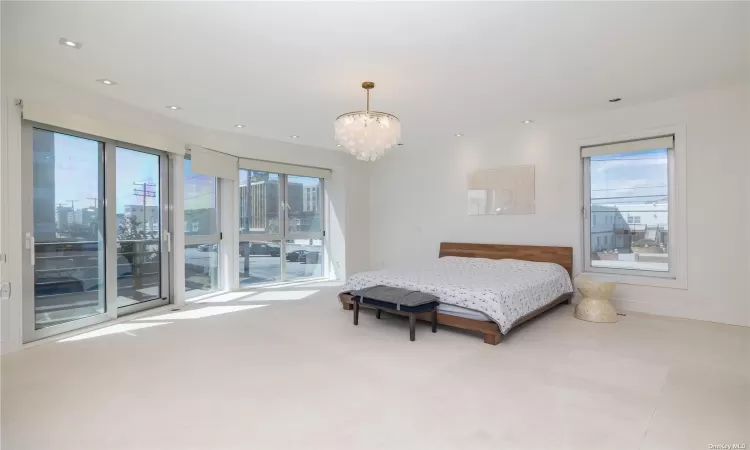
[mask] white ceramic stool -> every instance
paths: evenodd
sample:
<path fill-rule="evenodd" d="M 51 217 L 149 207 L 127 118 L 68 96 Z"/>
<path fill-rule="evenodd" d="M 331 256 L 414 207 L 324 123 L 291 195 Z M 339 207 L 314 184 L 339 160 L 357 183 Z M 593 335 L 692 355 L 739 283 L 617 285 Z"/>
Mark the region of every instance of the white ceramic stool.
<path fill-rule="evenodd" d="M 574 316 L 579 319 L 592 322 L 605 323 L 617 322 L 617 312 L 609 300 L 616 287 L 616 282 L 596 282 L 588 280 L 576 280 L 577 287 L 583 298 L 579 304 L 575 308 Z"/>

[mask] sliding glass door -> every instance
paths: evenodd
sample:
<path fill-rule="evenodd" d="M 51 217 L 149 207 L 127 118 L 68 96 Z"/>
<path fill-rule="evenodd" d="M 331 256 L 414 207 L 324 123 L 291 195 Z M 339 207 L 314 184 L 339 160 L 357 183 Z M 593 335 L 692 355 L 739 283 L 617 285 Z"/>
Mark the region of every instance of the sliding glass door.
<path fill-rule="evenodd" d="M 144 149 L 137 150 L 118 146 L 116 150 L 116 194 L 115 203 L 116 207 L 117 303 L 119 315 L 144 309 L 167 303 L 167 271 L 164 265 L 167 259 L 163 254 L 162 220 L 168 217 L 162 197 L 162 192 L 167 186 L 166 162 L 160 153 Z"/>
<path fill-rule="evenodd" d="M 94 323 L 107 318 L 108 306 L 106 299 L 104 200 L 105 183 L 104 162 L 104 144 L 98 141 L 35 128 L 31 131 L 33 144 L 30 161 L 33 179 L 33 190 L 25 190 L 26 197 L 31 193 L 31 214 L 26 221 L 24 243 L 27 251 L 24 265 L 31 268 L 24 271 L 27 286 L 32 288 L 33 295 L 26 304 L 26 332 L 56 328 L 66 328 L 71 322 Z"/>
<path fill-rule="evenodd" d="M 25 254 L 23 264 L 31 270 L 24 270 L 24 304 L 24 341 L 30 341 L 112 319 L 126 313 L 168 303 L 167 265 L 162 229 L 166 229 L 166 156 L 147 149 L 118 148 L 113 141 L 25 122 L 23 136 L 25 183 L 21 190 L 26 207 L 23 213 Z"/>
<path fill-rule="evenodd" d="M 190 156 L 186 155 L 184 162 L 184 226 L 185 232 L 185 298 L 189 299 L 221 290 L 219 274 L 219 260 L 221 240 L 219 207 L 220 203 L 218 178 L 193 172 Z"/>
<path fill-rule="evenodd" d="M 323 183 L 321 178 L 286 175 L 286 195 L 285 208 L 286 212 L 285 259 L 285 280 L 293 280 L 323 276 L 323 221 L 321 196 Z"/>
<path fill-rule="evenodd" d="M 322 204 L 323 180 L 319 178 L 304 177 L 285 174 L 250 170 L 240 170 L 239 184 L 240 238 L 238 261 L 240 285 L 244 286 L 264 283 L 295 280 L 323 276 L 323 238 L 324 234 Z"/>

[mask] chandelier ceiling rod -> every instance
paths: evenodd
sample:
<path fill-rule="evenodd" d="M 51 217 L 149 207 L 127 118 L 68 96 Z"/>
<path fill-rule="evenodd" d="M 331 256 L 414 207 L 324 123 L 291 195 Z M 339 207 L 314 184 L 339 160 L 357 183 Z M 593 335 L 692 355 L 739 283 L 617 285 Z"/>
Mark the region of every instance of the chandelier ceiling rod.
<path fill-rule="evenodd" d="M 362 83 L 362 88 L 364 88 L 365 89 L 367 94 L 366 111 L 369 115 L 370 109 L 370 90 L 374 88 L 375 87 L 375 83 L 370 81 L 366 81 Z"/>

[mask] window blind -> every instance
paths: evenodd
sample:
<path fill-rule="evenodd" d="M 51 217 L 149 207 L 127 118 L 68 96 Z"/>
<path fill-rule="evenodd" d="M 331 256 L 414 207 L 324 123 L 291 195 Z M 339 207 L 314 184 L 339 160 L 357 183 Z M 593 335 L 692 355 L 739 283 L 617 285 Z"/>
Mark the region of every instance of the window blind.
<path fill-rule="evenodd" d="M 191 160 L 191 172 L 232 180 L 238 180 L 238 158 L 236 157 L 195 145 L 189 145 Z"/>
<path fill-rule="evenodd" d="M 674 135 L 620 142 L 593 146 L 581 147 L 581 156 L 586 157 L 634 152 L 661 149 L 672 149 L 674 146 Z"/>

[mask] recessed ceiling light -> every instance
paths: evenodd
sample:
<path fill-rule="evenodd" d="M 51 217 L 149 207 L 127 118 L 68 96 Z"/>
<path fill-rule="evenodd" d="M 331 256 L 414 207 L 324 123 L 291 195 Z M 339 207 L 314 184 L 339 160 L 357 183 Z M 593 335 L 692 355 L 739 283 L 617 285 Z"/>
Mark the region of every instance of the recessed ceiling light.
<path fill-rule="evenodd" d="M 338 147 L 339 147 L 343 146 L 340 144 L 335 145 Z"/>
<path fill-rule="evenodd" d="M 70 40 L 66 38 L 60 38 L 59 40 L 59 44 L 68 47 L 73 48 L 80 49 L 82 45 L 82 43 Z"/>
<path fill-rule="evenodd" d="M 173 110 L 178 110 L 182 109 L 181 107 L 174 105 L 168 105 L 167 108 Z"/>
<path fill-rule="evenodd" d="M 299 135 L 291 135 L 290 137 L 294 139 L 300 138 L 299 137 Z"/>
<path fill-rule="evenodd" d="M 534 122 L 531 120 L 523 120 L 522 123 L 525 124 L 529 124 Z"/>
<path fill-rule="evenodd" d="M 97 81 L 103 84 L 111 86 L 111 85 L 115 85 L 118 83 L 114 81 L 109 79 L 99 79 L 95 81 Z"/>
<path fill-rule="evenodd" d="M 463 135 L 462 133 L 457 133 L 453 136 L 460 137 L 464 136 Z"/>
<path fill-rule="evenodd" d="M 243 128 L 246 126 L 242 124 L 238 124 L 234 126 L 237 128 Z"/>
<path fill-rule="evenodd" d="M 622 100 L 621 98 L 614 98 L 607 100 L 612 103 L 618 102 Z"/>

